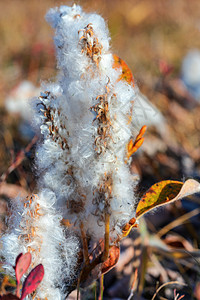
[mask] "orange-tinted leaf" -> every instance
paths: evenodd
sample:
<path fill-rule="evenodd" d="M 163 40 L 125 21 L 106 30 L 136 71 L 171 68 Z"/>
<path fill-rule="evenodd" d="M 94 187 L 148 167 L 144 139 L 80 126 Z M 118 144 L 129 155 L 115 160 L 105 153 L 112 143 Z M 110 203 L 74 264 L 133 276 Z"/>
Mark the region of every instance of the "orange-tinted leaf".
<path fill-rule="evenodd" d="M 115 266 L 118 261 L 120 253 L 120 251 L 119 247 L 115 246 L 112 246 L 109 250 L 109 256 L 107 260 L 102 264 L 102 274 L 106 273 L 107 272 Z"/>
<path fill-rule="evenodd" d="M 200 192 L 200 183 L 192 179 L 190 179 L 183 183 L 178 181 L 174 181 L 170 180 L 162 181 L 153 185 L 143 196 L 139 202 L 139 203 L 136 210 L 136 217 L 137 219 L 150 210 L 153 209 L 158 206 L 164 205 L 192 194 L 197 193 L 195 192 Z"/>
<path fill-rule="evenodd" d="M 128 82 L 128 83 L 133 85 L 134 87 L 134 80 L 133 75 L 130 69 L 126 63 L 120 58 L 117 55 L 113 54 L 114 61 L 113 68 L 117 69 L 121 68 L 122 69 L 122 73 L 119 78 L 119 82 L 120 80 L 124 80 Z"/>
<path fill-rule="evenodd" d="M 128 151 L 131 151 L 134 145 L 132 138 L 128 144 L 128 148 L 127 146 Z"/>
<path fill-rule="evenodd" d="M 136 224 L 136 220 L 137 219 L 133 218 L 128 222 L 130 223 L 125 223 L 127 224 L 123 227 L 122 232 L 122 237 L 126 237 L 130 232 L 132 229 L 133 228 L 137 228 L 138 226 L 137 222 Z"/>
<path fill-rule="evenodd" d="M 20 300 L 22 300 L 29 294 L 36 290 L 36 289 L 42 280 L 44 275 L 44 268 L 42 264 L 39 264 L 30 272 L 25 281 L 23 285 L 22 292 L 22 294 Z"/>
<path fill-rule="evenodd" d="M 140 131 L 136 137 L 134 142 L 133 142 L 132 138 L 129 142 L 127 146 L 127 156 L 125 160 L 126 164 L 128 160 L 140 147 L 141 147 L 144 141 L 144 139 L 143 135 L 145 134 L 147 127 L 145 124 L 140 130 Z"/>
<path fill-rule="evenodd" d="M 145 125 L 143 126 L 142 127 L 139 132 L 139 133 L 136 138 L 135 141 L 136 142 L 141 139 L 144 135 L 147 129 L 147 126 Z"/>
<path fill-rule="evenodd" d="M 17 258 L 16 257 L 16 262 L 15 271 L 17 283 L 19 283 L 23 275 L 28 269 L 30 265 L 31 261 L 31 254 L 28 252 L 23 255 L 24 254 L 19 254 Z"/>
<path fill-rule="evenodd" d="M 6 295 L 0 296 L 0 300 L 19 300 L 21 299 L 16 296 L 12 294 L 8 294 Z"/>

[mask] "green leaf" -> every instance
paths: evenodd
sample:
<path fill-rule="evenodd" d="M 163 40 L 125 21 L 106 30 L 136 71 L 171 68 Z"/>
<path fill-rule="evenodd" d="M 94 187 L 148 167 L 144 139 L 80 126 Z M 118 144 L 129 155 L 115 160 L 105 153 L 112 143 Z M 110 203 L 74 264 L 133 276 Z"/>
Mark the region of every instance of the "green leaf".
<path fill-rule="evenodd" d="M 170 180 L 162 181 L 153 185 L 143 196 L 139 202 L 136 211 L 136 219 L 139 219 L 142 215 L 159 206 L 167 204 L 180 199 L 182 198 L 200 191 L 200 183 L 192 179 L 190 179 L 183 183 L 178 181 L 174 181 Z"/>

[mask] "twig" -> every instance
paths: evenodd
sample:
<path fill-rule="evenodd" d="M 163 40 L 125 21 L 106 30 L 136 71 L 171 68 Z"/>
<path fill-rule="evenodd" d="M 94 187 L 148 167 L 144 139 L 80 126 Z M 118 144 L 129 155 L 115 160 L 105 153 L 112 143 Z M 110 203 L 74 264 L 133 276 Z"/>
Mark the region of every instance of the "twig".
<path fill-rule="evenodd" d="M 15 160 L 7 170 L 5 173 L 4 172 L 0 178 L 0 181 L 4 182 L 7 178 L 10 173 L 12 172 L 21 164 L 25 157 L 26 153 L 28 153 L 36 142 L 38 138 L 36 135 L 35 135 L 32 140 L 27 146 L 25 149 L 20 151 L 16 157 Z"/>
<path fill-rule="evenodd" d="M 105 238 L 104 250 L 102 258 L 103 263 L 108 257 L 109 255 L 109 239 L 110 223 L 110 216 L 107 212 L 105 215 L 105 235 L 104 240 Z"/>
<path fill-rule="evenodd" d="M 104 286 L 104 275 L 102 274 L 100 278 L 100 292 L 99 299 L 97 300 L 103 300 L 103 296 Z"/>
<path fill-rule="evenodd" d="M 134 277 L 133 282 L 131 288 L 131 292 L 127 300 L 131 300 L 131 298 L 132 298 L 134 294 L 134 290 L 135 284 L 137 280 L 138 274 L 138 268 L 136 268 L 134 273 Z"/>
<path fill-rule="evenodd" d="M 185 297 L 185 295 L 181 295 L 179 298 L 179 294 L 176 294 L 176 288 L 174 291 L 174 300 L 180 300 Z"/>
<path fill-rule="evenodd" d="M 162 228 L 156 235 L 160 238 L 165 234 L 175 227 L 176 227 L 182 224 L 190 218 L 194 216 L 199 214 L 200 213 L 200 209 L 198 208 L 197 208 L 193 210 L 188 213 L 187 213 L 180 217 L 175 220 Z"/>
<path fill-rule="evenodd" d="M 89 265 L 90 264 L 89 257 L 88 249 L 87 238 L 84 230 L 84 226 L 82 222 L 81 223 L 80 227 L 81 231 L 82 241 L 83 245 L 83 249 L 84 261 L 86 265 Z"/>
<path fill-rule="evenodd" d="M 168 285 L 170 285 L 177 284 L 186 286 L 186 284 L 178 282 L 179 281 L 170 281 L 172 282 L 168 282 L 161 285 L 156 291 L 151 300 L 154 300 L 157 295 L 162 288 Z"/>

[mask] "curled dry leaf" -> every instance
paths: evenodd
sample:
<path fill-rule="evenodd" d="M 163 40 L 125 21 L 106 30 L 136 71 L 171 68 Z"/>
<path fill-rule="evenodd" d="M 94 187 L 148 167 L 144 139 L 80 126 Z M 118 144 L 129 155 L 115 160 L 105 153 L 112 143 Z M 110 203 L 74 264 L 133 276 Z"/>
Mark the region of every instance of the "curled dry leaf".
<path fill-rule="evenodd" d="M 24 274 L 25 274 L 29 267 L 31 263 L 31 253 L 28 252 L 24 254 L 20 253 L 16 259 L 15 270 L 15 271 L 16 278 L 18 285 L 23 275 Z"/>
<path fill-rule="evenodd" d="M 22 300 L 29 294 L 36 290 L 36 289 L 42 280 L 44 275 L 44 268 L 42 264 L 39 264 L 30 272 L 25 281 L 23 285 L 22 292 L 20 300 Z"/>
<path fill-rule="evenodd" d="M 119 247 L 115 246 L 112 246 L 109 250 L 109 256 L 107 260 L 102 264 L 102 274 L 107 273 L 109 271 L 115 266 L 118 261 L 120 255 L 120 251 Z"/>

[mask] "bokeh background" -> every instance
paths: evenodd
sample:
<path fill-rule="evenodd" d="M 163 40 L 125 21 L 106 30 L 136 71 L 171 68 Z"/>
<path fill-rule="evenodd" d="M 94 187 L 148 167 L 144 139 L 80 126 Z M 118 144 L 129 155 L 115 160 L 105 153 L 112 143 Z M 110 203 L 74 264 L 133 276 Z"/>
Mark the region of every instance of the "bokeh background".
<path fill-rule="evenodd" d="M 134 157 L 132 171 L 140 176 L 140 183 L 138 187 L 138 197 L 155 182 L 165 179 L 185 180 L 187 178 L 194 178 L 200 180 L 200 41 L 200 0 L 169 0 L 165 1 L 137 0 L 84 0 L 75 2 L 87 11 L 100 13 L 107 22 L 110 31 L 112 50 L 128 64 L 132 71 L 136 82 L 140 90 L 147 98 L 150 104 L 154 105 L 152 111 L 147 107 L 140 111 L 150 122 L 143 147 Z M 6 217 L 9 212 L 8 207 L 15 201 L 11 199 L 19 193 L 25 195 L 36 190 L 36 176 L 34 170 L 35 143 L 38 138 L 30 127 L 32 112 L 27 108 L 28 99 L 39 94 L 39 89 L 42 81 L 51 80 L 56 74 L 56 63 L 53 42 L 53 31 L 43 18 L 49 8 L 62 5 L 72 5 L 73 1 L 37 0 L 0 0 L 0 221 L 0 230 L 2 234 L 6 229 Z M 200 299 L 200 275 L 199 250 L 200 240 L 199 211 L 200 196 L 196 195 L 160 209 L 148 216 L 142 221 L 138 233 L 133 232 L 123 243 L 120 261 L 117 267 L 105 276 L 104 287 L 104 299 L 127 299 L 130 293 L 135 268 L 139 267 L 138 279 L 134 287 L 135 291 L 134 299 L 151 299 L 161 284 L 176 281 L 174 285 L 170 284 L 160 290 L 155 299 L 177 299 L 183 295 L 185 299 Z M 82 294 L 82 299 L 95 299 L 94 295 L 99 289 L 98 282 Z M 153 116 L 154 110 L 159 118 Z M 139 246 L 134 242 L 139 240 Z"/>

